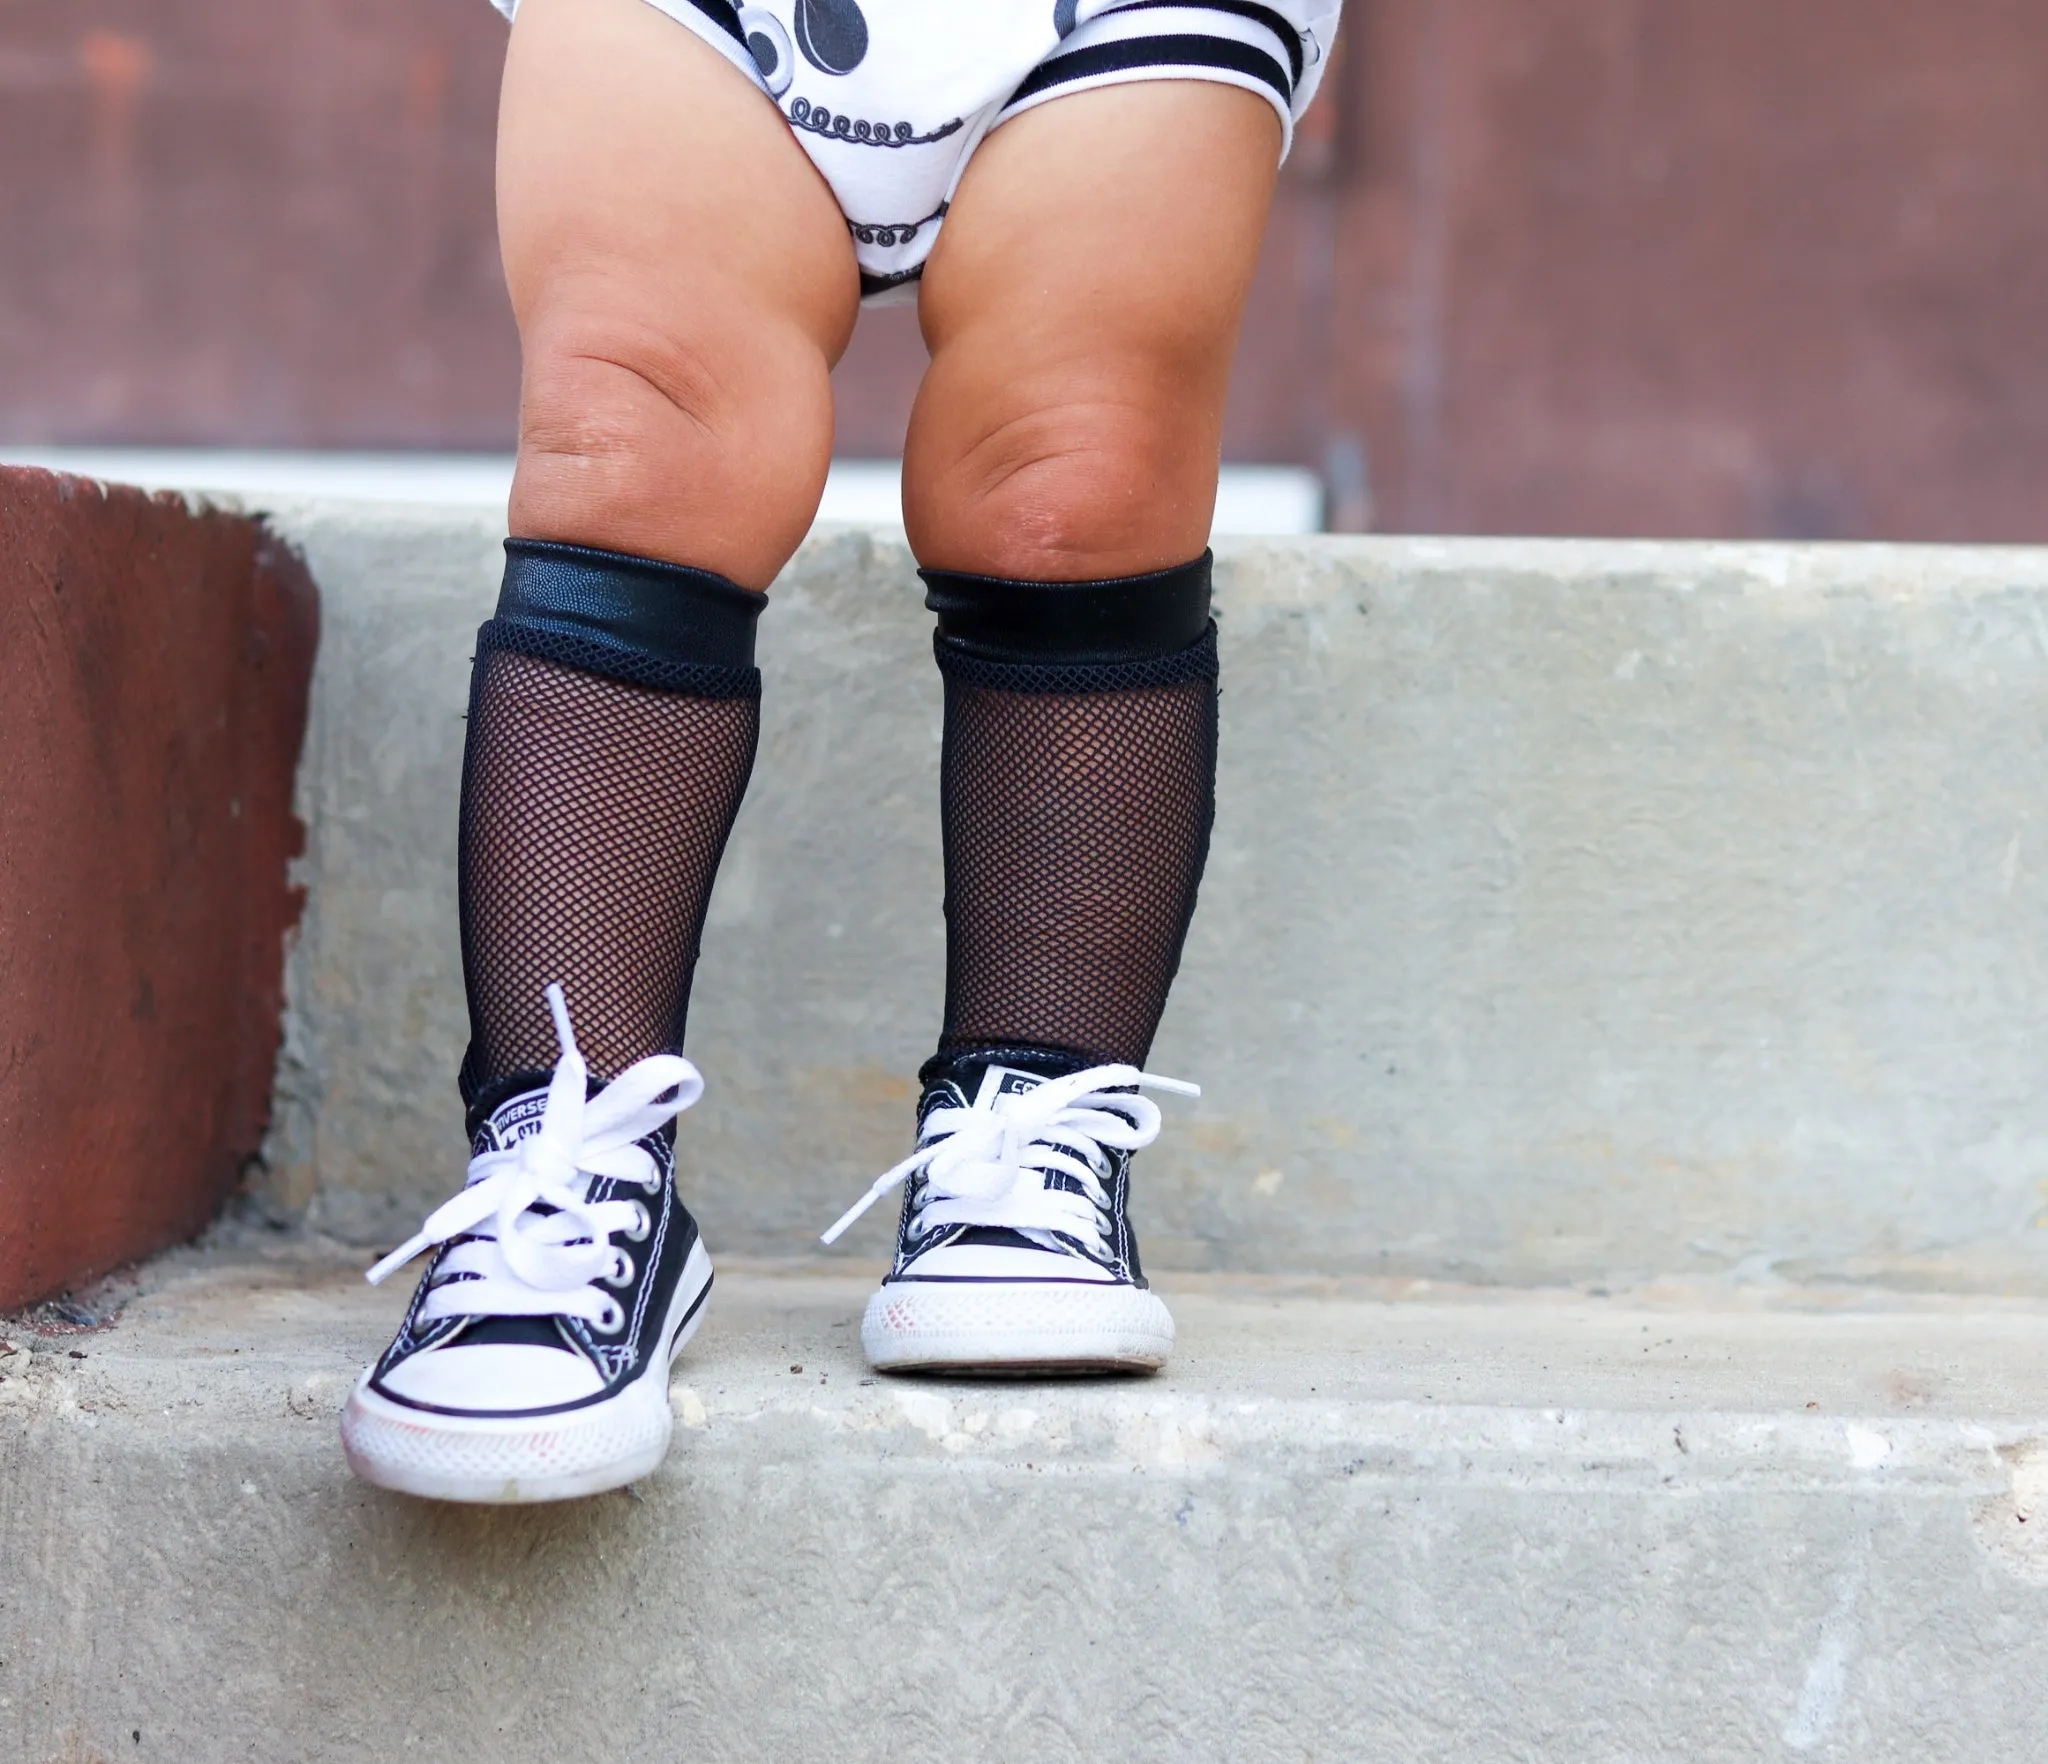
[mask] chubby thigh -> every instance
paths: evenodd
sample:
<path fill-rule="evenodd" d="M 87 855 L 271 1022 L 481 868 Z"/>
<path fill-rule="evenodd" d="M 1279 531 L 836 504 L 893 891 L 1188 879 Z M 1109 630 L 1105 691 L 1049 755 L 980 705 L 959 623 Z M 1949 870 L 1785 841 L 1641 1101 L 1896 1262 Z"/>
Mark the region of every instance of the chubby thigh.
<path fill-rule="evenodd" d="M 830 370 L 851 335 L 860 291 L 850 238 L 830 192 L 766 95 L 732 64 L 641 0 L 522 0 L 508 51 L 500 113 L 498 191 L 500 245 L 523 353 L 519 459 L 510 512 L 516 535 L 610 548 L 715 571 L 751 588 L 765 588 L 807 530 L 822 492 L 832 441 Z"/>
<path fill-rule="evenodd" d="M 814 518 L 832 448 L 832 370 L 853 331 L 861 284 L 846 216 L 768 94 L 737 63 L 642 0 L 521 0 L 506 67 L 499 145 L 500 238 L 524 359 L 513 532 L 666 559 L 765 589 Z M 1068 580 L 1154 569 L 1200 553 L 1210 517 L 1229 365 L 1283 140 L 1273 105 L 1237 86 L 1158 80 L 1062 95 L 1005 121 L 970 159 L 923 277 L 919 312 L 932 359 L 906 440 L 905 517 L 919 558 L 942 568 Z"/>
<path fill-rule="evenodd" d="M 1246 89 L 1205 81 L 1157 81 L 1085 90 L 1024 111 L 992 133 L 969 165 L 922 281 L 919 316 L 931 360 L 914 408 L 905 450 L 905 514 L 913 549 L 927 566 L 1034 580 L 1088 580 L 1143 573 L 1191 560 L 1205 548 L 1213 512 L 1229 371 L 1271 201 L 1283 135 L 1271 104 Z"/>

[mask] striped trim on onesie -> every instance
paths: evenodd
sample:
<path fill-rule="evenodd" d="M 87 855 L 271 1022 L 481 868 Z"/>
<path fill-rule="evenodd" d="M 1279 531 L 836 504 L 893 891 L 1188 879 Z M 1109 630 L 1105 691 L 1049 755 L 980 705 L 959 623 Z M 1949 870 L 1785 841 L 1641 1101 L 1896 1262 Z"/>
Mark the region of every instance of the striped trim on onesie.
<path fill-rule="evenodd" d="M 979 0 L 967 24 L 954 0 L 648 0 L 725 55 L 772 98 L 837 197 L 854 242 L 865 298 L 874 303 L 910 297 L 969 158 L 989 131 L 1020 112 L 1062 94 L 1142 80 L 1199 79 L 1239 86 L 1269 100 L 1281 121 L 1285 146 L 1318 85 L 1338 26 L 1341 0 Z M 509 16 L 517 0 L 493 0 Z"/>

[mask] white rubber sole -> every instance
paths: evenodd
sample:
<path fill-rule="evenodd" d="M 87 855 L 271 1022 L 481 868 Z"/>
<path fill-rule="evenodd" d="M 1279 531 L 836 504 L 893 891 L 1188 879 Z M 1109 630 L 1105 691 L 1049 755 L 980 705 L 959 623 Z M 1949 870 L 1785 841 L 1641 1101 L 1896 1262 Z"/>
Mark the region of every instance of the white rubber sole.
<path fill-rule="evenodd" d="M 907 1282 L 883 1285 L 870 1299 L 863 1318 L 862 1342 L 871 1365 L 879 1370 L 1011 1376 L 1158 1371 L 1165 1363 L 1174 1344 L 1174 1324 L 1163 1302 L 1150 1291 L 1126 1286 L 1096 1286 L 1050 1282 Z"/>
<path fill-rule="evenodd" d="M 667 1357 L 612 1400 L 543 1417 L 485 1418 L 434 1414 L 394 1402 L 369 1389 L 366 1370 L 344 1409 L 340 1425 L 343 1452 L 354 1475 L 378 1487 L 429 1499 L 478 1504 L 531 1504 L 572 1499 L 616 1489 L 654 1472 L 665 1455 L 673 1426 L 667 1369 L 702 1322 L 713 1267 L 701 1240 L 693 1246 L 670 1307 Z"/>

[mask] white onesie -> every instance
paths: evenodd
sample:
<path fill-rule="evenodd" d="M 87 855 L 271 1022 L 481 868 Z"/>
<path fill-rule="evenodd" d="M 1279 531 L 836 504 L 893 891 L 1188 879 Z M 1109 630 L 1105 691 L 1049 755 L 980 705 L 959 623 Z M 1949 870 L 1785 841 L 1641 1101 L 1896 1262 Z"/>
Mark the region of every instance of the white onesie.
<path fill-rule="evenodd" d="M 1269 99 L 1278 114 L 1287 140 L 1318 86 L 1337 29 L 1341 0 L 979 0 L 751 0 L 648 0 L 726 55 L 772 98 L 835 194 L 853 236 L 865 299 L 909 298 L 969 158 L 989 130 L 1028 107 L 1065 93 L 1145 79 L 1200 79 L 1235 85 Z M 518 0 L 493 0 L 509 17 Z"/>

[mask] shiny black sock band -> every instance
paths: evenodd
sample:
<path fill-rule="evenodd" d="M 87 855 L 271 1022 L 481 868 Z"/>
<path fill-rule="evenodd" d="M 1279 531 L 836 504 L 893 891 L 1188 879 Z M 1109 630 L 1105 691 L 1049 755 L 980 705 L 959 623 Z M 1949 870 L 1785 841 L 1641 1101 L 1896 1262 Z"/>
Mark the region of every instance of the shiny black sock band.
<path fill-rule="evenodd" d="M 1066 665 L 1154 660 L 1188 648 L 1210 626 L 1212 558 L 1207 552 L 1189 563 L 1142 575 L 1094 582 L 1030 582 L 928 570 L 919 572 L 927 587 L 926 605 L 937 615 L 937 635 L 951 652 L 992 661 L 1018 663 L 1043 661 Z"/>
<path fill-rule="evenodd" d="M 708 571 L 580 546 L 515 538 L 505 541 L 507 560 L 496 615 L 483 629 L 486 646 L 507 649 L 625 682 L 705 697 L 758 696 L 760 679 L 754 665 L 755 626 L 767 598 Z"/>

